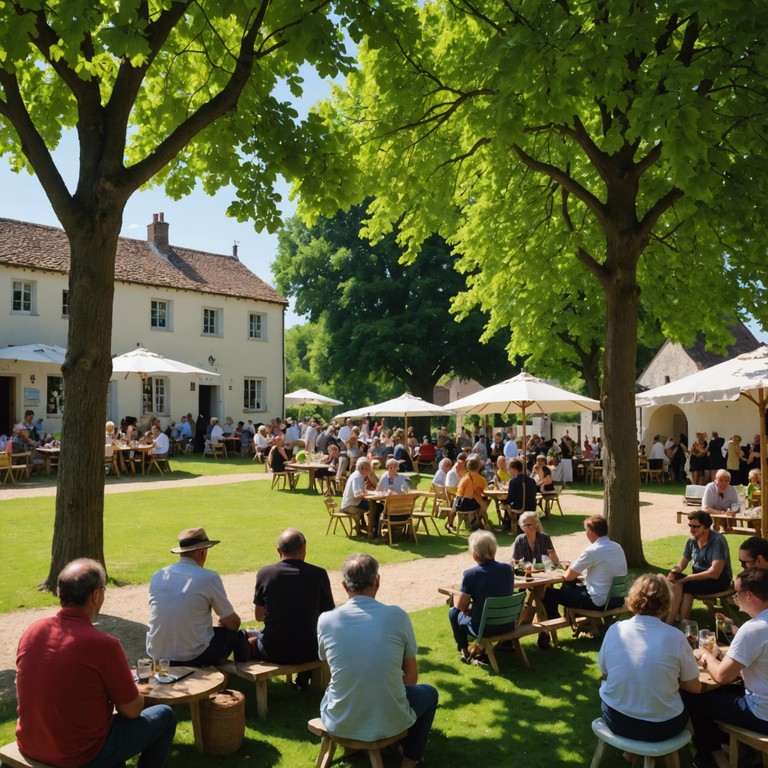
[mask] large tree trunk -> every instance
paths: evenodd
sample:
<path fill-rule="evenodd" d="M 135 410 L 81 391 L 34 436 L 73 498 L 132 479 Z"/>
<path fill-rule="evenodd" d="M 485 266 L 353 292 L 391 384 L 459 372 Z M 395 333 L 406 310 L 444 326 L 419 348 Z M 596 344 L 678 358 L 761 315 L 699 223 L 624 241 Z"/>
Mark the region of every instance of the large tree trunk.
<path fill-rule="evenodd" d="M 609 268 L 610 276 L 604 283 L 606 302 L 606 327 L 603 386 L 601 396 L 605 428 L 604 461 L 605 494 L 604 499 L 604 513 L 608 521 L 610 537 L 623 547 L 630 568 L 646 566 L 642 546 L 639 513 L 639 472 L 637 452 L 635 407 L 634 403 L 639 293 L 636 276 L 636 259 L 625 253 L 613 260 L 609 257 L 606 264 L 621 262 L 618 267 Z M 612 246 L 619 250 L 626 250 L 626 243 L 617 243 Z M 612 247 L 609 241 L 609 254 Z"/>
<path fill-rule="evenodd" d="M 122 211 L 85 213 L 76 223 L 65 226 L 70 241 L 71 259 L 69 282 L 69 321 L 67 353 L 63 368 L 65 399 L 62 433 L 62 449 L 57 486 L 57 495 L 50 570 L 44 587 L 54 592 L 59 572 L 64 565 L 75 558 L 88 557 L 104 563 L 103 538 L 104 462 L 104 427 L 108 384 L 111 374 L 111 340 L 115 262 L 117 243 L 122 221 Z"/>

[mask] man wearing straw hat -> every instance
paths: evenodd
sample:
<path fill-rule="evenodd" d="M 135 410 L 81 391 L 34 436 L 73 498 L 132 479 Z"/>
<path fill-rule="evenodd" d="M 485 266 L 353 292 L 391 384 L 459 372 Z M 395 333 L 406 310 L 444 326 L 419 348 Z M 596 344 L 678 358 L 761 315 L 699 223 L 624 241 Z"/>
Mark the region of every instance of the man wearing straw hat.
<path fill-rule="evenodd" d="M 239 631 L 241 620 L 227 597 L 221 578 L 216 572 L 204 567 L 209 549 L 221 542 L 209 539 L 204 528 L 190 528 L 180 532 L 178 545 L 169 551 L 180 555 L 179 561 L 156 572 L 151 579 L 149 590 L 150 617 L 146 641 L 148 654 L 154 659 L 167 658 L 171 660 L 171 664 L 200 667 L 221 663 L 236 649 L 235 658 L 240 661 L 247 643 L 246 635 Z M 219 617 L 217 627 L 211 624 L 211 610 Z"/>

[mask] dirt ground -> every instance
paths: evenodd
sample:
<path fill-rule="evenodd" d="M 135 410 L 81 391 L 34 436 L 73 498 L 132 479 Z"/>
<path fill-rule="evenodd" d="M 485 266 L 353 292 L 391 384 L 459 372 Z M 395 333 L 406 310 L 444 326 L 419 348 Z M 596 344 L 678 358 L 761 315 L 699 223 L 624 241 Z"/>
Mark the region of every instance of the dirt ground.
<path fill-rule="evenodd" d="M 459 580 L 463 571 L 473 564 L 467 552 L 438 559 L 429 558 L 381 566 L 381 589 L 377 597 L 384 603 L 401 605 L 407 612 L 444 604 L 444 597 L 437 592 L 438 587 Z M 109 589 L 99 624 L 101 628 L 119 638 L 130 660 L 144 653 L 147 612 L 147 584 Z M 17 643 L 22 632 L 33 620 L 54 614 L 55 608 L 23 610 L 0 615 L 0 697 L 13 696 L 13 675 Z M 682 496 L 641 492 L 641 528 L 643 541 L 681 534 L 685 531 L 677 522 L 673 512 L 681 508 Z M 236 610 L 244 620 L 252 619 L 252 603 L 255 575 L 255 571 L 223 576 L 228 595 Z M 158 481 L 170 486 L 218 485 L 253 481 L 253 475 L 233 475 L 180 480 L 159 481 L 152 478 L 152 488 L 156 490 Z M 555 538 L 556 549 L 561 560 L 574 560 L 588 543 L 582 531 Z M 3 498 L 30 496 L 53 495 L 56 489 L 52 488 L 5 489 Z M 579 497 L 578 508 L 590 514 L 602 513 L 602 500 Z M 124 493 L 145 490 L 145 481 L 106 487 L 106 493 Z M 510 559 L 512 538 L 500 534 L 498 560 Z M 344 602 L 339 571 L 333 571 L 330 576 L 336 602 Z M 567 511 L 570 490 L 566 490 L 561 496 L 562 505 Z"/>

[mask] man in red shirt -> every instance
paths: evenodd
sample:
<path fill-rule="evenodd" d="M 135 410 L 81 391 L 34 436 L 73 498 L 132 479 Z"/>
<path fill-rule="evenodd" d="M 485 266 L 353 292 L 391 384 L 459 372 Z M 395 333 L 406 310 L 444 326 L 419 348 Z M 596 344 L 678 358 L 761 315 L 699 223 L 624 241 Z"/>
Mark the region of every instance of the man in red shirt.
<path fill-rule="evenodd" d="M 138 690 L 118 639 L 94 628 L 92 623 L 103 605 L 106 586 L 106 574 L 101 564 L 93 560 L 79 559 L 67 564 L 59 575 L 58 588 L 61 609 L 55 616 L 34 622 L 22 635 L 17 650 L 17 678 L 18 717 L 16 739 L 20 750 L 28 757 L 64 768 L 100 768 L 119 764 L 141 752 L 138 768 L 161 768 L 165 763 L 176 729 L 176 714 L 164 704 L 143 709 L 144 697 Z"/>

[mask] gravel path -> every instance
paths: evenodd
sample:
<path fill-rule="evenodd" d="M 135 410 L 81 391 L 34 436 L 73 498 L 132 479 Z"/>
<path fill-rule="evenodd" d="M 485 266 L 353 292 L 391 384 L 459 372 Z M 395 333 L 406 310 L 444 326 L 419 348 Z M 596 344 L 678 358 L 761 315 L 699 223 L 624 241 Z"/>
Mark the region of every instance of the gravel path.
<path fill-rule="evenodd" d="M 398 604 L 408 612 L 444 604 L 444 598 L 436 592 L 439 586 L 456 581 L 464 570 L 472 565 L 469 554 L 463 553 L 438 559 L 426 558 L 403 563 L 383 565 L 381 569 L 381 587 L 378 597 L 383 603 Z M 136 585 L 110 590 L 98 625 L 120 639 L 130 660 L 143 653 L 147 613 L 147 585 Z M 0 697 L 13 694 L 13 674 L 17 641 L 25 627 L 34 620 L 55 613 L 55 607 L 17 611 L 0 615 Z M 641 492 L 641 517 L 642 539 L 646 541 L 684 533 L 683 528 L 677 524 L 674 511 L 681 508 L 681 497 L 648 492 Z M 251 619 L 255 572 L 224 575 L 223 579 L 228 594 L 236 610 L 245 621 Z M 165 487 L 188 487 L 253 482 L 255 476 L 238 474 L 179 480 L 160 480 L 151 477 L 151 489 L 156 490 L 160 482 Z M 588 543 L 582 531 L 556 538 L 555 544 L 561 560 L 574 560 Z M 3 498 L 55 495 L 55 486 L 48 487 L 4 489 Z M 140 481 L 106 486 L 105 492 L 109 494 L 149 490 L 149 481 Z M 589 514 L 602 513 L 602 500 L 582 497 L 578 501 L 579 509 Z M 332 571 L 330 577 L 336 602 L 344 601 L 339 571 Z M 510 557 L 511 538 L 501 535 L 499 560 Z M 564 507 L 568 509 L 569 490 L 560 495 Z"/>

